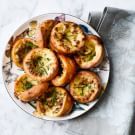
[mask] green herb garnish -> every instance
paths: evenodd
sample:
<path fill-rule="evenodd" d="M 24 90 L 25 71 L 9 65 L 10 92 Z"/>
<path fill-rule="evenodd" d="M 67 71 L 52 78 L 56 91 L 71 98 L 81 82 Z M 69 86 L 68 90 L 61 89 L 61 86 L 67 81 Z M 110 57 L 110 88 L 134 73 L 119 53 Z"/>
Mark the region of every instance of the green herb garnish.
<path fill-rule="evenodd" d="M 45 74 L 48 75 L 47 69 L 45 67 L 43 59 L 41 56 L 39 56 L 34 59 L 33 60 L 31 63 L 34 67 L 33 69 L 37 74 L 41 76 Z"/>
<path fill-rule="evenodd" d="M 50 61 L 50 58 L 45 58 L 49 61 Z"/>
<path fill-rule="evenodd" d="M 26 42 L 25 45 L 30 47 L 33 48 L 37 48 L 37 46 L 31 42 Z"/>
<path fill-rule="evenodd" d="M 30 89 L 33 85 L 32 83 L 26 80 L 23 82 L 23 89 L 28 90 L 26 89 Z"/>
<path fill-rule="evenodd" d="M 91 85 L 89 84 L 82 84 L 74 87 L 75 89 L 76 87 L 82 97 L 84 94 L 84 92 L 86 88 L 91 89 Z"/>
<path fill-rule="evenodd" d="M 95 52 L 92 53 L 86 56 L 87 61 L 89 61 L 93 59 L 96 54 Z"/>
<path fill-rule="evenodd" d="M 47 97 L 45 101 L 43 102 L 50 107 L 53 107 L 55 105 L 57 98 L 57 93 L 55 88 L 52 88 L 50 92 L 48 94 L 47 92 Z M 47 100 L 48 99 L 50 100 Z"/>

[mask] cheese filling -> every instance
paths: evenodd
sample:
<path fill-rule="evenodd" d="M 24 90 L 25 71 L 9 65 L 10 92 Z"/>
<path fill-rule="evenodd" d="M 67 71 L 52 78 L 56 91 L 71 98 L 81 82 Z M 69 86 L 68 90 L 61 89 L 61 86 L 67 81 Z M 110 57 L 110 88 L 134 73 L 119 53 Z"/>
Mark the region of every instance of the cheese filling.
<path fill-rule="evenodd" d="M 92 92 L 95 88 L 94 83 L 95 82 L 87 80 L 87 78 L 83 77 L 78 77 L 80 78 L 76 78 L 74 85 L 74 91 L 75 89 L 74 94 L 77 96 L 85 96 L 89 95 L 90 92 L 91 94 L 91 90 Z"/>
<path fill-rule="evenodd" d="M 49 56 L 49 53 L 48 55 L 45 53 L 35 52 L 35 54 L 33 54 L 30 61 L 27 61 L 27 65 L 29 68 L 31 73 L 37 75 L 37 76 L 41 76 L 45 75 L 48 76 L 50 72 L 51 72 L 53 67 L 51 66 L 53 63 L 53 58 L 52 60 Z"/>
<path fill-rule="evenodd" d="M 55 35 L 55 39 L 56 39 L 58 44 L 61 45 L 66 49 L 73 49 L 77 48 L 78 44 L 80 44 L 81 41 L 79 40 L 82 40 L 83 36 L 81 32 L 79 27 L 78 27 L 74 24 L 70 23 L 72 24 L 68 24 L 64 23 L 66 24 L 61 24 L 61 25 L 55 28 L 55 32 L 56 30 L 54 37 Z M 61 44 L 62 43 L 64 44 Z"/>
<path fill-rule="evenodd" d="M 82 51 L 79 52 L 78 55 L 80 58 L 80 63 L 85 62 L 87 62 L 93 60 L 96 55 L 95 46 L 92 42 L 90 42 L 86 41 L 84 46 L 82 50 Z"/>
<path fill-rule="evenodd" d="M 44 106 L 45 109 L 47 113 L 52 113 L 53 114 L 58 113 L 61 109 L 63 105 L 63 102 L 65 95 L 64 93 L 61 93 L 56 90 L 56 88 L 52 88 L 50 92 L 47 93 L 45 97 L 43 102 Z"/>

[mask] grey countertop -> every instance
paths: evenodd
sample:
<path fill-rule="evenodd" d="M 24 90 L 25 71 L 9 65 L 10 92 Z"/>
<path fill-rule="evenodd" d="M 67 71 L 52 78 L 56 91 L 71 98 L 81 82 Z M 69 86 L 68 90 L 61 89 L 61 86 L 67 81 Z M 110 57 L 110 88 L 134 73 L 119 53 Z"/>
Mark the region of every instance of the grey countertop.
<path fill-rule="evenodd" d="M 1 0 L 0 9 L 0 58 L 2 62 L 2 54 L 3 54 L 6 43 L 9 37 L 17 27 L 28 19 L 36 15 L 42 14 L 50 12 L 63 12 L 71 14 L 83 19 L 86 21 L 88 16 L 89 11 L 102 11 L 105 6 L 112 6 L 127 9 L 133 9 L 134 11 L 135 5 L 135 1 L 133 0 L 101 0 L 103 1 L 95 0 L 82 0 L 67 0 L 69 1 L 63 0 L 19 0 Z M 0 73 L 0 88 L 1 86 L 0 95 L 0 109 L 1 107 L 0 116 L 0 135 L 53 135 L 51 134 L 57 135 L 77 135 L 77 133 L 75 133 L 69 130 L 71 125 L 70 126 L 71 121 L 54 122 L 48 121 L 44 121 L 33 117 L 29 115 L 24 112 L 17 106 L 16 105 L 8 95 L 3 83 L 2 76 Z M 91 135 L 100 135 L 100 131 L 98 126 L 98 129 L 95 129 L 96 132 Z M 80 119 L 76 121 L 78 121 L 78 125 L 74 125 L 72 122 L 72 126 L 75 126 L 79 131 L 79 123 L 81 123 Z M 110 131 L 109 130 L 110 126 L 106 125 L 107 129 L 106 133 Z M 105 121 L 104 116 L 103 116 L 101 120 L 101 122 Z M 95 120 L 93 124 L 98 124 Z M 60 131 L 64 131 L 65 129 L 65 134 L 64 133 Z M 82 115 L 82 119 L 86 119 L 83 117 Z M 93 126 L 94 129 L 94 125 L 89 125 Z M 112 129 L 110 132 L 113 132 Z M 78 133 L 78 135 L 82 135 L 80 134 Z M 54 129 L 54 131 L 51 130 Z M 86 130 L 88 129 L 83 129 Z"/>

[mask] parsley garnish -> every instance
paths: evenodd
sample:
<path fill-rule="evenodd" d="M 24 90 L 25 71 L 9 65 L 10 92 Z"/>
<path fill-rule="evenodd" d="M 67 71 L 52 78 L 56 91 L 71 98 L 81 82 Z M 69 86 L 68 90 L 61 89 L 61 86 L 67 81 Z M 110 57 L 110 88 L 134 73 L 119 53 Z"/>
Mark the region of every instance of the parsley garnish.
<path fill-rule="evenodd" d="M 37 46 L 31 42 L 26 42 L 25 45 L 31 47 L 32 48 L 36 48 Z"/>
<path fill-rule="evenodd" d="M 26 80 L 23 82 L 23 87 L 25 90 L 29 89 L 34 85 L 32 83 Z"/>

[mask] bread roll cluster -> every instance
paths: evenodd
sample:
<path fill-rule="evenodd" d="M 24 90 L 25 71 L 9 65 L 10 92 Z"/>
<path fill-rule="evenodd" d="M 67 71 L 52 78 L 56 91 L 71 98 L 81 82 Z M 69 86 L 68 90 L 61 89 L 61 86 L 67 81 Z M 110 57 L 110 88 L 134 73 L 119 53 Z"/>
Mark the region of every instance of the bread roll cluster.
<path fill-rule="evenodd" d="M 22 37 L 16 40 L 12 48 L 12 59 L 15 65 L 22 69 L 25 73 L 16 79 L 14 87 L 14 93 L 17 98 L 23 102 L 36 101 L 36 106 L 35 115 L 45 115 L 53 117 L 63 116 L 69 114 L 72 110 L 74 102 L 85 103 L 89 103 L 97 98 L 101 90 L 101 81 L 99 77 L 96 73 L 90 71 L 90 68 L 94 68 L 101 64 L 104 54 L 103 44 L 100 38 L 94 35 L 86 35 L 79 25 L 75 23 L 67 21 L 63 21 L 59 22 L 55 20 L 47 20 L 37 25 L 37 26 L 34 38 Z"/>

